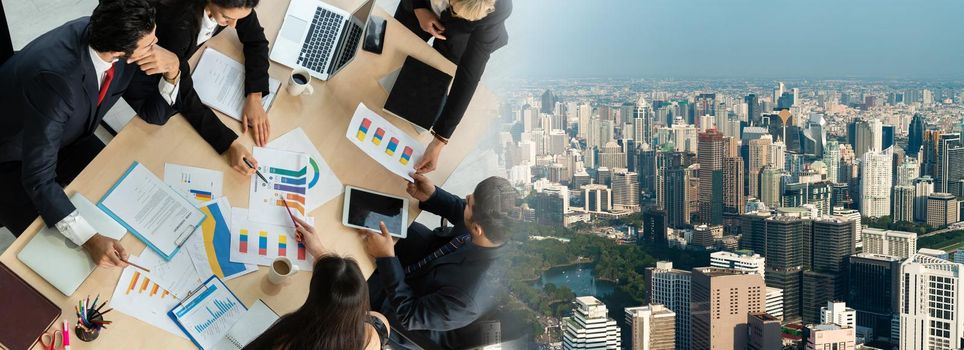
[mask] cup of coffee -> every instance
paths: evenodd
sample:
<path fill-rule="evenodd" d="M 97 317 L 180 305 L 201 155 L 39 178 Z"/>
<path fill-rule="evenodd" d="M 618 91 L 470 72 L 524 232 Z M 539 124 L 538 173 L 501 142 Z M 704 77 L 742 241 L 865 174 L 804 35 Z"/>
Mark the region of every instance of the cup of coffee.
<path fill-rule="evenodd" d="M 299 267 L 293 264 L 290 258 L 283 256 L 276 258 L 272 263 L 268 275 L 268 279 L 272 284 L 279 285 L 286 284 L 292 276 L 296 274 Z"/>
<path fill-rule="evenodd" d="M 289 78 L 287 90 L 290 95 L 294 96 L 309 95 L 313 94 L 313 87 L 310 85 L 311 81 L 311 76 L 308 70 L 304 68 L 298 68 L 293 70 Z"/>

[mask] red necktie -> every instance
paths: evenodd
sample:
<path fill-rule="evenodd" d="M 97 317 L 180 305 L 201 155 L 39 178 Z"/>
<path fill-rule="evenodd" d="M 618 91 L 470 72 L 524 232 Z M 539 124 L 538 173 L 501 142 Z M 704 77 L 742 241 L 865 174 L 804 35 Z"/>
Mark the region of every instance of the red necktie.
<path fill-rule="evenodd" d="M 106 72 L 105 77 L 100 89 L 98 99 L 98 107 L 105 97 L 106 94 L 109 89 L 114 73 L 114 65 L 112 64 L 110 68 Z"/>

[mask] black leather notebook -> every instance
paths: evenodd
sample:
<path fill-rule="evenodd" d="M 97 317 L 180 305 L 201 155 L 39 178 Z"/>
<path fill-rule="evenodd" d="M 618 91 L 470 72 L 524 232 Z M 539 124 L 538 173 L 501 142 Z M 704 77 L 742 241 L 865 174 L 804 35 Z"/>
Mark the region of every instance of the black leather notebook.
<path fill-rule="evenodd" d="M 431 128 L 442 109 L 448 89 L 453 77 L 429 65 L 409 56 L 401 69 L 384 107 L 387 112 L 394 114 L 426 130 Z"/>
<path fill-rule="evenodd" d="M 0 263 L 0 319 L 4 320 L 4 326 L 0 326 L 0 346 L 12 350 L 29 349 L 38 341 L 40 336 L 60 317 L 61 309 L 9 269 L 6 265 Z"/>

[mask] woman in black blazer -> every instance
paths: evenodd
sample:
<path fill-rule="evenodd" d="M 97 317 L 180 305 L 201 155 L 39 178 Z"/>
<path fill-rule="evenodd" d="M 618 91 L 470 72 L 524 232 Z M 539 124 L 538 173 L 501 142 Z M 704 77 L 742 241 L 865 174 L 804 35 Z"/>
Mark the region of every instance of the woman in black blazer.
<path fill-rule="evenodd" d="M 441 150 L 448 142 L 464 114 L 478 85 L 491 53 L 508 44 L 508 36 L 505 26 L 505 21 L 512 12 L 512 0 L 401 0 L 394 17 L 425 41 L 435 37 L 434 48 L 444 56 L 458 66 L 451 89 L 441 113 L 432 128 L 432 133 L 435 137 L 428 147 L 423 157 L 416 165 L 416 169 L 420 174 L 435 170 Z"/>
<path fill-rule="evenodd" d="M 161 0 L 157 7 L 157 29 L 158 45 L 176 54 L 181 62 L 183 72 L 190 72 L 188 61 L 205 42 L 229 26 L 234 27 L 243 46 L 245 73 L 244 91 L 247 97 L 242 115 L 242 132 L 246 133 L 249 126 L 253 131 L 255 143 L 259 146 L 264 146 L 270 138 L 270 128 L 267 115 L 261 104 L 262 96 L 269 94 L 268 55 L 268 42 L 254 10 L 260 0 Z M 235 140 L 239 137 L 229 128 L 222 123 L 212 110 L 203 104 L 195 91 L 190 74 L 184 74 L 180 80 L 179 93 L 175 106 L 210 145 L 219 153 L 229 151 L 229 161 L 236 170 L 247 174 L 251 172 L 241 158 L 255 161 L 245 147 Z"/>

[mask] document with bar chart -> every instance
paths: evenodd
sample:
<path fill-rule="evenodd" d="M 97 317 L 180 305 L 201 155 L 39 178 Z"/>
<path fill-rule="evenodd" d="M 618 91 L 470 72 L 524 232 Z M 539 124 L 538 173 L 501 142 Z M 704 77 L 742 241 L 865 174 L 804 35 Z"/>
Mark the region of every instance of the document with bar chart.
<path fill-rule="evenodd" d="M 409 181 L 413 181 L 408 174 L 414 172 L 414 165 L 422 156 L 426 147 L 400 129 L 395 126 L 375 112 L 360 103 L 357 108 L 347 130 L 346 137 L 370 157 L 391 172 Z"/>
<path fill-rule="evenodd" d="M 147 274 L 133 266 L 129 266 L 123 270 L 119 280 L 110 299 L 110 307 L 130 316 L 175 335 L 186 338 L 174 321 L 167 317 L 166 312 L 179 303 L 174 294 L 160 286 Z M 128 259 L 137 264 L 146 264 L 150 262 L 146 259 L 132 255 Z M 150 253 L 150 250 L 145 250 L 145 253 Z"/>
<path fill-rule="evenodd" d="M 284 202 L 286 202 L 292 214 L 302 219 L 306 217 L 306 195 L 308 187 L 308 172 L 309 160 L 306 154 L 259 147 L 254 147 L 253 155 L 258 162 L 258 168 L 261 174 L 266 178 L 267 182 L 256 176 L 251 176 L 251 183 L 249 200 L 250 220 L 268 224 L 293 226 Z"/>
<path fill-rule="evenodd" d="M 208 349 L 219 342 L 228 332 L 231 328 L 243 315 L 246 310 L 243 304 L 227 287 L 217 276 L 211 276 L 203 285 L 168 312 L 168 316 L 173 319 L 200 349 Z"/>
<path fill-rule="evenodd" d="M 167 163 L 164 170 L 164 182 L 176 190 L 179 194 L 183 196 L 199 207 L 205 203 L 222 196 L 223 182 L 223 172 L 213 170 Z"/>
<path fill-rule="evenodd" d="M 288 225 L 276 225 L 260 223 L 249 219 L 250 209 L 234 208 L 232 214 L 230 261 L 238 263 L 255 264 L 265 266 L 269 266 L 277 256 L 288 256 L 300 270 L 311 271 L 313 267 L 314 258 L 308 253 L 306 247 L 296 240 L 295 229 L 288 221 Z M 314 223 L 313 218 L 309 217 L 306 221 L 310 224 Z"/>

